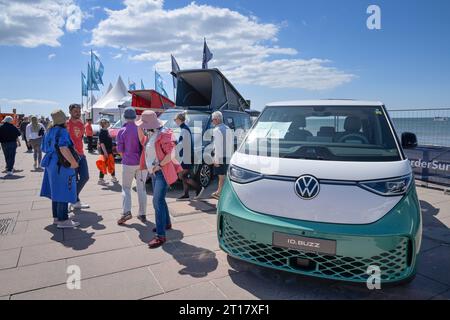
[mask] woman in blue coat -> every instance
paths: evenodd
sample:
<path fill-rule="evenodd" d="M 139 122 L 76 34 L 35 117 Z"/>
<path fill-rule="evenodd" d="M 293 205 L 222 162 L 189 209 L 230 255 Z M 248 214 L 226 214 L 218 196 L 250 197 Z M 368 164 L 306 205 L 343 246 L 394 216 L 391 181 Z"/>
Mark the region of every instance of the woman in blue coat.
<path fill-rule="evenodd" d="M 54 221 L 58 228 L 74 228 L 80 225 L 68 218 L 68 203 L 76 203 L 77 195 L 75 169 L 79 166 L 69 149 L 73 145 L 66 127 L 66 114 L 61 110 L 56 110 L 51 114 L 52 118 L 52 125 L 45 135 L 42 144 L 42 150 L 45 154 L 41 165 L 45 170 L 40 196 L 48 198 L 52 200 L 52 210 Z M 68 167 L 58 164 L 58 154 L 55 146 L 58 145 L 62 155 L 72 166 Z"/>

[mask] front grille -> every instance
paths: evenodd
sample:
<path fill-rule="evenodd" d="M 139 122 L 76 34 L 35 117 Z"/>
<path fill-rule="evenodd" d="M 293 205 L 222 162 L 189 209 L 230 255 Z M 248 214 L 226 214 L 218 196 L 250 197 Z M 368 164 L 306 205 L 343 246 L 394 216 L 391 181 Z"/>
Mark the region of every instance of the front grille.
<path fill-rule="evenodd" d="M 365 257 L 334 256 L 283 248 L 273 247 L 269 245 L 250 240 L 248 240 L 234 229 L 225 216 L 223 216 L 222 237 L 224 247 L 232 255 L 242 259 L 278 269 L 305 274 L 319 276 L 339 280 L 365 282 L 370 275 L 367 272 L 369 266 L 379 266 L 381 273 L 381 279 L 385 281 L 394 281 L 403 278 L 408 270 L 408 238 L 402 238 L 398 245 L 394 249 L 369 258 Z M 295 261 L 308 261 L 308 267 L 302 268 Z"/>

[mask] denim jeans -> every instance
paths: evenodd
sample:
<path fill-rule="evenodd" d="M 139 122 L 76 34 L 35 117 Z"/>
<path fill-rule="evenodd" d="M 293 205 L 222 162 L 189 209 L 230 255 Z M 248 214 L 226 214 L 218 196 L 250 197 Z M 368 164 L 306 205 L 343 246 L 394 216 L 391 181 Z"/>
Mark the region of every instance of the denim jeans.
<path fill-rule="evenodd" d="M 80 202 L 79 195 L 89 179 L 89 173 L 87 161 L 85 156 L 81 156 L 80 163 L 79 161 L 79 166 L 76 170 L 77 184 L 77 202 Z"/>
<path fill-rule="evenodd" d="M 171 224 L 169 212 L 168 207 L 166 201 L 166 196 L 168 189 L 168 185 L 161 171 L 157 171 L 155 175 L 152 175 L 153 197 L 153 204 L 155 211 L 155 217 L 156 223 L 157 235 L 165 237 L 166 233 L 166 226 Z"/>
<path fill-rule="evenodd" d="M 15 160 L 16 155 L 17 143 L 16 141 L 12 142 L 8 142 L 4 143 L 1 144 L 5 159 L 7 172 L 8 171 L 13 171 Z"/>
<path fill-rule="evenodd" d="M 63 221 L 68 220 L 68 203 L 66 202 L 60 202 L 52 201 L 52 208 L 53 218 L 57 218 L 59 222 L 60 221 Z"/>

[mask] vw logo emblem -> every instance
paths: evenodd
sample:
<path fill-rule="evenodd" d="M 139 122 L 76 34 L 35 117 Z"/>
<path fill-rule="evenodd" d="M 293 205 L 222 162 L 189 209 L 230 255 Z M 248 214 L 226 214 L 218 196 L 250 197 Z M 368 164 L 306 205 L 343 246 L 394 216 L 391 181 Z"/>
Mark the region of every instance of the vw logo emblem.
<path fill-rule="evenodd" d="M 320 189 L 320 185 L 318 180 L 314 177 L 310 175 L 305 175 L 300 177 L 299 177 L 295 183 L 295 191 L 297 195 L 301 198 L 305 200 L 310 200 L 316 197 L 319 193 Z"/>

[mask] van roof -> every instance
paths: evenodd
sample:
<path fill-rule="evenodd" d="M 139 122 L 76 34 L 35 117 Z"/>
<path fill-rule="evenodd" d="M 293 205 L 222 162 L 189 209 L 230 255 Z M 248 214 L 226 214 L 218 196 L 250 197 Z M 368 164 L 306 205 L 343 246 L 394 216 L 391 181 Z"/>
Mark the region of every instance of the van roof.
<path fill-rule="evenodd" d="M 218 68 L 213 68 L 209 69 L 191 69 L 181 70 L 177 72 L 171 74 L 178 78 L 179 74 L 181 76 L 188 74 L 197 73 L 214 73 L 219 75 L 219 76 L 222 80 L 224 82 L 237 94 L 240 99 L 242 99 L 242 103 L 245 104 L 246 109 L 250 108 L 249 102 L 247 101 L 235 87 L 225 76 Z"/>
<path fill-rule="evenodd" d="M 381 102 L 377 101 L 351 100 L 353 99 L 325 99 L 321 100 L 303 100 L 291 101 L 273 102 L 266 105 L 270 107 L 277 106 L 335 106 L 381 106 L 385 105 Z"/>

